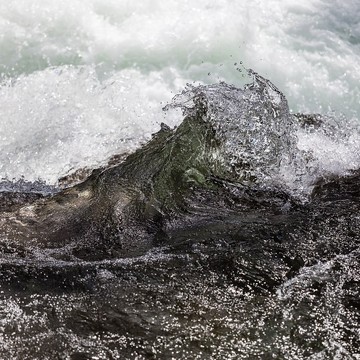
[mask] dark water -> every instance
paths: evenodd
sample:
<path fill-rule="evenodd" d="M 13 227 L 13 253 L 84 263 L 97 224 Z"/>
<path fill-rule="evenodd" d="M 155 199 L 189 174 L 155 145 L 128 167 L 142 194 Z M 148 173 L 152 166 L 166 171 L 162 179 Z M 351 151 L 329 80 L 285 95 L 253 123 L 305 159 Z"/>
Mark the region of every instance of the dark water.
<path fill-rule="evenodd" d="M 311 132 L 327 127 L 325 118 L 290 114 L 284 96 L 268 81 L 256 75 L 253 83 L 241 90 L 225 84 L 190 89 L 177 97 L 173 106 L 182 106 L 186 118 L 176 130 L 165 127 L 147 144 L 120 164 L 94 172 L 82 183 L 56 194 L 27 188 L 5 189 L 1 194 L 1 241 L 0 358 L 8 359 L 360 359 L 359 321 L 360 261 L 359 243 L 360 239 L 360 175 L 355 171 L 342 176 L 316 177 L 311 156 L 296 149 L 296 131 L 301 128 Z M 290 186 L 283 169 L 292 170 L 294 184 Z M 304 192 L 294 188 L 309 184 L 309 175 L 314 181 Z"/>

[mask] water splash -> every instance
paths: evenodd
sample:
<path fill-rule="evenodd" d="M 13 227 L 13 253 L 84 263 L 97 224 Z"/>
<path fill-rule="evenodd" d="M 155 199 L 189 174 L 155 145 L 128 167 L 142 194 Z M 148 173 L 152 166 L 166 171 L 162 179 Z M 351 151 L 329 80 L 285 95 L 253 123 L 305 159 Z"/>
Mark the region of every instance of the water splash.
<path fill-rule="evenodd" d="M 223 82 L 218 84 L 193 86 L 189 83 L 183 92 L 175 96 L 171 104 L 167 105 L 164 109 L 180 108 L 185 116 L 201 116 L 203 120 L 211 125 L 220 146 L 214 146 L 210 155 L 210 162 L 227 168 L 228 175 L 231 180 L 245 184 L 255 183 L 266 188 L 282 188 L 301 201 L 307 201 L 315 185 L 320 181 L 348 174 L 360 167 L 359 128 L 356 122 L 335 115 L 305 114 L 291 114 L 287 101 L 283 93 L 271 82 L 250 69 L 246 71 L 254 80 L 241 89 Z"/>
<path fill-rule="evenodd" d="M 242 183 L 256 183 L 261 186 L 273 186 L 279 177 L 279 170 L 282 164 L 288 164 L 292 161 L 296 140 L 295 134 L 296 124 L 290 114 L 287 102 L 284 95 L 270 82 L 250 69 L 249 73 L 253 78 L 253 82 L 241 89 L 223 82 L 212 85 L 202 85 L 195 87 L 190 85 L 180 94 L 174 97 L 172 103 L 165 108 L 167 110 L 171 108 L 181 108 L 185 116 L 200 116 L 206 122 L 210 124 L 214 132 L 214 138 L 217 144 L 209 155 L 211 166 L 215 168 L 219 165 L 227 169 L 227 177 L 234 181 Z"/>

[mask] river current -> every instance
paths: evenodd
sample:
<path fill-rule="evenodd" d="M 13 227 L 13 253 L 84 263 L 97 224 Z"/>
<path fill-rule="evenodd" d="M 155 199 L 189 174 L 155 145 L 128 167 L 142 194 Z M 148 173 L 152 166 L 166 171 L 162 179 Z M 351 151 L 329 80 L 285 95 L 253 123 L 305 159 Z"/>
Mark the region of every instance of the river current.
<path fill-rule="evenodd" d="M 360 159 L 359 101 L 360 7 L 357 1 L 259 1 L 244 4 L 232 1 L 142 1 L 136 2 L 108 0 L 37 1 L 13 0 L 0 5 L 0 359 L 360 359 L 359 323 Z"/>

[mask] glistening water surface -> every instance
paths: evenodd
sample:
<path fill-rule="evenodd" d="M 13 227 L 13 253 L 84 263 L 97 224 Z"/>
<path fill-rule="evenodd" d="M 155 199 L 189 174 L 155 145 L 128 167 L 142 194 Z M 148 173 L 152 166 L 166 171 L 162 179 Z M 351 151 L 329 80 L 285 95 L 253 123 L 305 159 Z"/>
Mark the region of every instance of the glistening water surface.
<path fill-rule="evenodd" d="M 9 192 L 5 195 L 1 223 L 2 353 L 5 358 L 123 359 L 184 359 L 254 359 L 258 358 L 305 359 L 357 358 L 359 354 L 359 174 L 326 177 L 313 171 L 313 154 L 296 148 L 296 134 L 300 128 L 307 134 L 319 133 L 332 139 L 333 133 L 326 133 L 328 117 L 294 115 L 290 113 L 284 95 L 269 81 L 253 72 L 253 82 L 241 89 L 224 84 L 194 87 L 176 97 L 172 106 L 181 106 L 186 117 L 176 130 L 165 127 L 147 144 L 118 165 L 93 173 L 84 182 L 56 194 L 34 199 L 29 191 Z M 294 189 L 283 175 L 283 168 L 292 169 L 296 183 L 309 189 L 309 178 L 313 179 L 311 192 Z"/>
<path fill-rule="evenodd" d="M 231 1 L 138 1 L 11 1 L 0 4 L 0 169 L 1 181 L 0 204 L 0 359 L 360 359 L 359 306 L 360 287 L 359 270 L 359 71 L 360 7 L 357 2 L 307 0 L 300 4 L 289 1 L 253 1 L 247 4 Z M 84 181 L 72 187 L 71 179 Z M 58 179 L 75 172 L 67 181 Z M 59 185 L 68 187 L 60 192 Z"/>

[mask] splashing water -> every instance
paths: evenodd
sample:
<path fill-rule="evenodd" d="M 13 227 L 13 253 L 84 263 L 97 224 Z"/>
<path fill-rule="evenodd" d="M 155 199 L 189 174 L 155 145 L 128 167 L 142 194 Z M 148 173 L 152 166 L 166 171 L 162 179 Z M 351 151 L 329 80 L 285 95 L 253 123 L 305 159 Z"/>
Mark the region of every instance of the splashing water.
<path fill-rule="evenodd" d="M 220 163 L 228 168 L 228 173 L 233 173 L 233 180 L 243 182 L 255 182 L 264 187 L 285 187 L 293 196 L 305 201 L 311 193 L 316 183 L 320 180 L 350 173 L 360 167 L 359 129 L 355 123 L 344 119 L 340 123 L 332 116 L 290 114 L 285 96 L 270 82 L 252 70 L 247 73 L 253 77 L 253 82 L 240 89 L 225 83 L 214 85 L 189 86 L 180 94 L 175 96 L 172 103 L 165 107 L 165 110 L 181 108 L 184 116 L 193 116 L 200 114 L 206 122 L 210 123 L 221 146 L 213 149 L 211 163 Z M 311 119 L 310 124 L 306 124 L 306 118 Z"/>
<path fill-rule="evenodd" d="M 243 77 L 235 69 L 250 66 L 277 85 L 286 94 L 292 112 L 326 112 L 333 110 L 358 123 L 360 98 L 359 88 L 359 4 L 355 1 L 328 1 L 308 0 L 296 5 L 292 2 L 256 1 L 247 4 L 226 0 L 211 4 L 205 0 L 200 0 L 195 3 L 168 1 L 165 5 L 159 0 L 136 2 L 107 0 L 39 1 L 16 0 L 0 4 L 0 75 L 2 82 L 0 93 L 0 165 L 0 178 L 33 180 L 41 179 L 53 185 L 61 177 L 82 167 L 97 167 L 116 153 L 131 152 L 158 130 L 162 121 L 172 126 L 181 123 L 181 117 L 164 118 L 160 108 L 185 86 L 185 82 L 198 81 L 207 84 L 222 80 L 229 84 L 243 85 Z M 346 161 L 351 156 L 356 163 L 351 146 L 357 140 L 355 135 L 350 147 L 332 146 L 327 150 L 327 143 L 316 142 L 330 160 L 332 148 L 338 152 L 338 157 Z"/>

